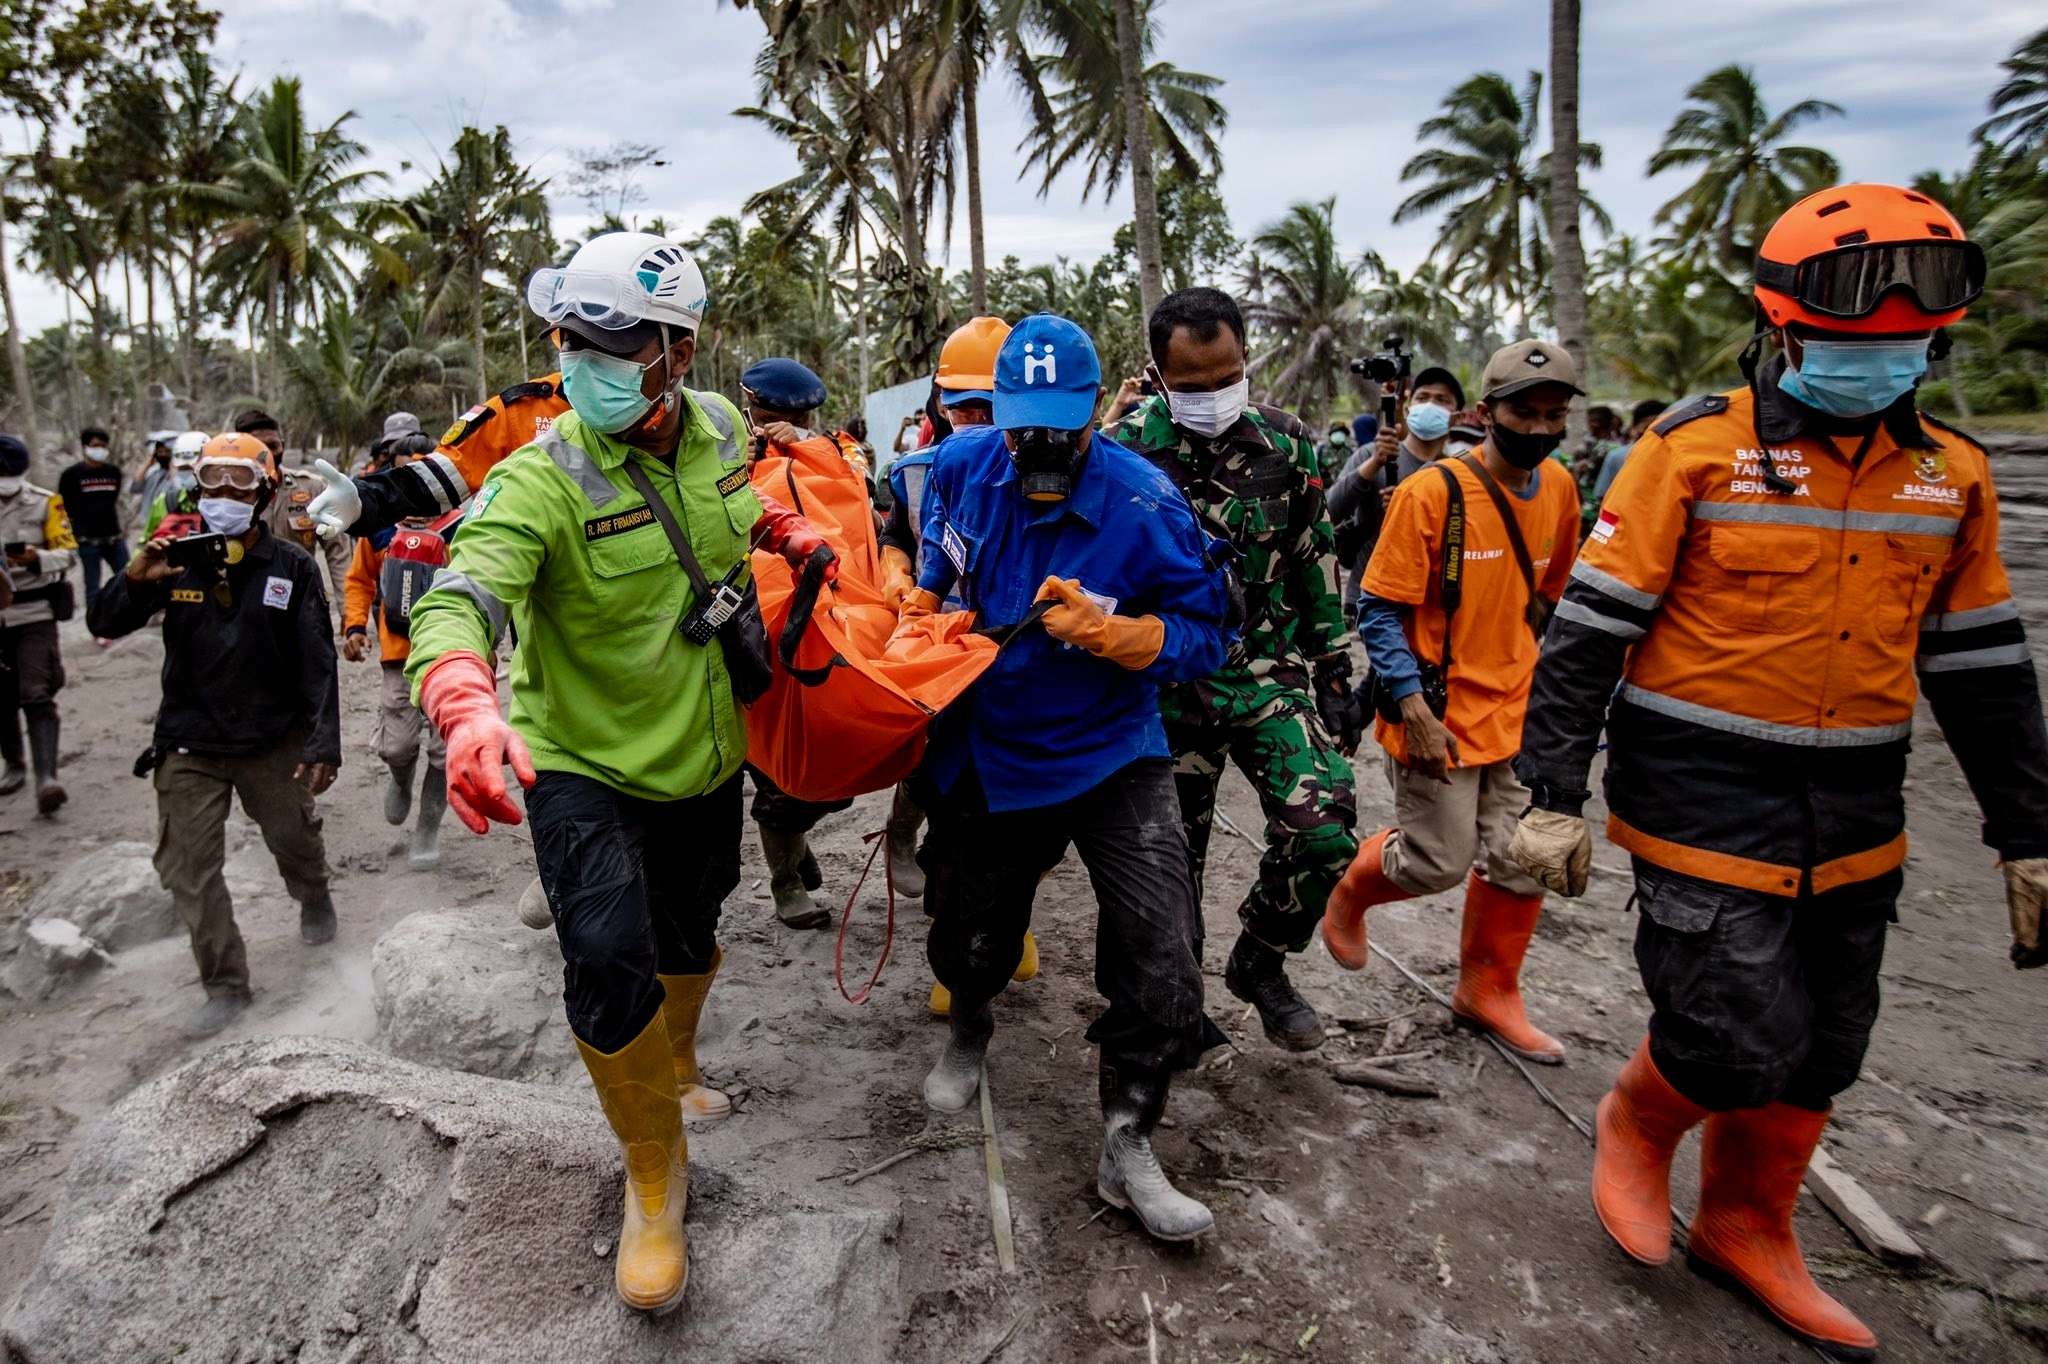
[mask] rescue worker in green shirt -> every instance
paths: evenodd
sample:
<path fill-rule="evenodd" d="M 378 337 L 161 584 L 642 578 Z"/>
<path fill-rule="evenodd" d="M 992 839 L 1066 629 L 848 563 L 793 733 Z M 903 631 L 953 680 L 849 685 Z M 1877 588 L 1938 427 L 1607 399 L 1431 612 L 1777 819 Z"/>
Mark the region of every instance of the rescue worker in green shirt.
<path fill-rule="evenodd" d="M 625 1157 L 626 1189 L 614 1279 L 628 1306 L 661 1313 L 682 1300 L 689 1268 L 683 1228 L 688 1172 L 684 1119 L 725 1117 L 729 1099 L 699 1084 L 694 1042 L 699 1011 L 722 958 L 715 935 L 722 902 L 739 880 L 745 733 L 720 637 L 727 591 L 749 586 L 749 544 L 805 562 L 822 550 L 828 580 L 838 568 L 822 538 L 794 512 L 758 498 L 749 483 L 743 419 L 725 398 L 684 388 L 706 299 L 701 273 L 681 246 L 653 234 L 620 232 L 593 237 L 564 267 L 539 270 L 527 284 L 527 303 L 558 336 L 569 413 L 491 470 L 453 541 L 450 560 L 412 610 L 408 671 L 418 703 L 447 742 L 447 805 L 474 832 L 522 819 L 502 774 L 508 764 L 526 790 L 536 860 L 565 960 L 565 1008 L 581 1054 Z M 499 715 L 490 656 L 508 623 L 516 630 L 509 726 Z M 714 589 L 700 598 L 680 562 L 671 527 Z"/>
<path fill-rule="evenodd" d="M 1292 1050 L 1313 1051 L 1323 1044 L 1323 1021 L 1286 978 L 1285 956 L 1308 948 L 1326 902 L 1356 852 L 1354 777 L 1343 753 L 1356 749 L 1364 719 L 1349 685 L 1351 668 L 1318 452 L 1302 422 L 1280 409 L 1248 402 L 1244 321 L 1235 300 L 1214 288 L 1190 288 L 1166 296 L 1147 322 L 1154 392 L 1124 413 L 1113 438 L 1148 457 L 1175 481 L 1209 531 L 1233 545 L 1245 598 L 1242 637 L 1215 674 L 1161 691 L 1161 703 L 1196 885 L 1200 886 L 1225 761 L 1234 762 L 1260 795 L 1268 842 L 1256 879 L 1239 908 L 1242 930 L 1226 965 L 1225 988 L 1257 1009 L 1269 1040 Z"/>

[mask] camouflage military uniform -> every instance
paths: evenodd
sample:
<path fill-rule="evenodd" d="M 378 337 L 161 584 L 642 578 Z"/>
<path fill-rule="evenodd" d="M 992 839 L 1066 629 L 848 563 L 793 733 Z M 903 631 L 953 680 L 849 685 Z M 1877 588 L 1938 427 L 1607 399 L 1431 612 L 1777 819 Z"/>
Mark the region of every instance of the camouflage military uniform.
<path fill-rule="evenodd" d="M 1267 853 L 1239 911 L 1246 933 L 1271 949 L 1299 952 L 1308 946 L 1328 895 L 1356 853 L 1354 775 L 1320 724 L 1311 691 L 1311 667 L 1348 664 L 1334 553 L 1315 444 L 1296 418 L 1278 409 L 1255 404 L 1218 442 L 1191 437 L 1172 426 L 1164 398 L 1154 396 L 1129 413 L 1112 435 L 1170 473 L 1210 531 L 1234 545 L 1246 599 L 1242 639 L 1219 672 L 1162 692 L 1161 708 L 1175 760 L 1181 808 L 1197 885 L 1202 881 L 1218 783 L 1226 760 L 1234 761 L 1258 792 L 1266 818 Z"/>

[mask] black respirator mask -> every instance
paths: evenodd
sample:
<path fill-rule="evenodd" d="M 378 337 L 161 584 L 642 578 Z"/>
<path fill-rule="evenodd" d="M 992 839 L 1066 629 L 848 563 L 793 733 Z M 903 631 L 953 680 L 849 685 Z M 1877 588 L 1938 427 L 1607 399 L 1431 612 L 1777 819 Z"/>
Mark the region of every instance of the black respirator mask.
<path fill-rule="evenodd" d="M 1070 497 L 1085 456 L 1081 443 L 1087 431 L 1029 427 L 1010 431 L 1010 457 L 1018 472 L 1022 494 L 1029 501 L 1042 504 L 1062 501 Z"/>
<path fill-rule="evenodd" d="M 1554 454 L 1564 439 L 1564 432 L 1520 432 L 1496 420 L 1491 427 L 1490 435 L 1495 447 L 1507 462 L 1519 469 L 1534 470 Z"/>

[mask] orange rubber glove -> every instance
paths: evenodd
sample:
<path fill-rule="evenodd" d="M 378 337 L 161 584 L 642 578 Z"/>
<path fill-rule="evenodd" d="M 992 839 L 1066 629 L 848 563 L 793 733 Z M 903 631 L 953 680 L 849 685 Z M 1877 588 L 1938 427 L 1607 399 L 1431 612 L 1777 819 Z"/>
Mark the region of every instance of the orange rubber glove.
<path fill-rule="evenodd" d="M 1106 613 L 1083 592 L 1077 579 L 1046 578 L 1035 600 L 1053 599 L 1061 603 L 1047 612 L 1042 621 L 1047 634 L 1135 672 L 1149 666 L 1158 656 L 1164 644 L 1164 622 L 1155 616 L 1131 617 Z"/>
<path fill-rule="evenodd" d="M 509 797 L 502 769 L 509 764 L 522 787 L 531 787 L 537 777 L 526 745 L 499 714 L 493 667 L 479 655 L 466 651 L 453 651 L 436 660 L 421 680 L 420 706 L 446 743 L 446 804 L 473 833 L 485 835 L 492 820 L 512 826 L 522 822 L 523 812 Z"/>
<path fill-rule="evenodd" d="M 884 545 L 880 550 L 881 570 L 881 593 L 885 604 L 900 616 L 909 595 L 916 590 L 916 581 L 910 556 L 894 545 Z"/>
<path fill-rule="evenodd" d="M 762 516 L 751 529 L 750 547 L 778 554 L 784 558 L 794 572 L 801 573 L 814 552 L 822 550 L 826 556 L 823 580 L 828 583 L 835 582 L 839 571 L 838 559 L 824 538 L 806 518 L 768 496 L 756 494 L 763 508 Z"/>

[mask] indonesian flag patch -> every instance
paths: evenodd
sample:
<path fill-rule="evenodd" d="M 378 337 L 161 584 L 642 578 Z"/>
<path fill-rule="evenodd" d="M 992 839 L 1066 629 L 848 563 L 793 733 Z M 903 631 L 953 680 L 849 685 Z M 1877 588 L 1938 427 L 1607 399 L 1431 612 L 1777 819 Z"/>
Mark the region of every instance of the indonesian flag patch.
<path fill-rule="evenodd" d="M 1610 539 L 1618 528 L 1619 518 L 1615 512 L 1602 508 L 1590 534 L 1592 539 L 1604 543 Z"/>

